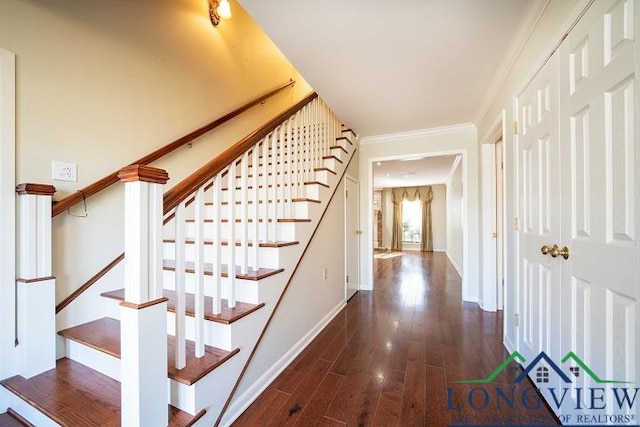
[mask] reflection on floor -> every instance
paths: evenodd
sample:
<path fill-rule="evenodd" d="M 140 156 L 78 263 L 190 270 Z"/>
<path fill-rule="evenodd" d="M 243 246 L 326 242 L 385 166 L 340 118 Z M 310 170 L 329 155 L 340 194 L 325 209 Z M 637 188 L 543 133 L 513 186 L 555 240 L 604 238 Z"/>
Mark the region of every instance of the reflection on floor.
<path fill-rule="evenodd" d="M 375 291 L 359 291 L 331 323 L 237 420 L 235 426 L 370 426 L 432 426 L 494 424 L 508 425 L 557 424 L 542 404 L 528 380 L 514 385 L 513 380 L 522 371 L 514 364 L 509 365 L 488 384 L 458 383 L 462 380 L 487 378 L 508 356 L 502 345 L 502 317 L 500 313 L 485 313 L 475 304 L 461 302 L 461 279 L 444 253 L 405 252 L 403 256 L 374 260 Z M 497 389 L 502 390 L 509 399 L 496 400 Z"/>

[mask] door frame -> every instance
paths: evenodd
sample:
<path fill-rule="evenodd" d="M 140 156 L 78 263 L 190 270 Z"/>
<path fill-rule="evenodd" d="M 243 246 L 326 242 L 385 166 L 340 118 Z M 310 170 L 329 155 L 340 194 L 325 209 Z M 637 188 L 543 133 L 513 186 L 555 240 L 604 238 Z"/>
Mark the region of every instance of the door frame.
<path fill-rule="evenodd" d="M 348 294 L 348 284 L 346 278 L 348 274 L 348 264 L 349 260 L 348 253 L 348 246 L 347 241 L 348 237 L 348 233 L 346 228 L 347 224 L 347 204 L 346 200 L 347 190 L 347 181 L 351 181 L 356 185 L 357 191 L 355 198 L 357 206 L 357 213 L 356 217 L 357 229 L 360 230 L 360 180 L 346 172 L 345 176 L 344 195 L 345 199 L 344 208 L 344 215 L 345 223 L 344 221 L 345 241 L 344 247 L 345 249 L 345 292 L 344 296 L 346 301 Z M 361 254 L 361 244 L 360 237 L 357 238 L 357 253 L 355 257 L 356 263 L 358 266 L 356 269 L 357 275 L 356 283 L 358 292 L 360 290 L 361 284 L 361 275 L 359 265 L 359 262 Z"/>
<path fill-rule="evenodd" d="M 506 146 L 505 137 L 507 133 L 506 127 L 506 111 L 502 110 L 499 116 L 491 127 L 487 134 L 481 141 L 482 184 L 482 236 L 481 241 L 483 257 L 482 262 L 483 281 L 480 301 L 482 309 L 488 311 L 504 310 L 506 298 L 499 280 L 506 281 L 508 260 L 505 249 L 507 242 L 506 235 L 507 231 L 506 222 L 507 215 L 506 208 L 507 180 L 505 179 L 508 160 L 506 156 Z M 496 205 L 497 199 L 496 191 L 498 186 L 496 173 L 498 166 L 496 162 L 496 143 L 500 138 L 502 142 L 502 160 L 503 164 L 502 177 L 502 201 L 500 213 Z M 498 241 L 492 236 L 495 231 L 502 244 L 502 269 L 498 272 L 497 247 Z M 496 219 L 501 215 L 501 227 L 497 230 Z"/>
<path fill-rule="evenodd" d="M 0 379 L 16 373 L 16 363 L 14 342 L 15 310 L 15 245 L 16 227 L 15 206 L 16 202 L 15 189 L 16 182 L 15 169 L 15 135 L 16 103 L 15 54 L 0 48 L 0 204 L 1 208 L 0 213 L 0 268 L 0 324 L 9 326 L 0 329 Z"/>
<path fill-rule="evenodd" d="M 365 246 L 365 256 L 372 260 L 374 255 L 373 242 L 373 236 L 371 233 L 375 226 L 375 220 L 373 216 L 373 172 L 375 163 L 384 161 L 408 159 L 418 157 L 435 157 L 451 155 L 459 155 L 462 169 L 463 197 L 462 209 L 463 213 L 463 253 L 461 283 L 462 293 L 462 301 L 475 302 L 478 301 L 470 296 L 469 283 L 469 255 L 471 219 L 469 213 L 469 175 L 468 171 L 469 154 L 466 148 L 450 150 L 438 151 L 415 152 L 398 155 L 393 155 L 369 158 L 367 162 L 367 171 L 368 181 L 366 199 L 367 210 L 366 215 L 367 220 L 366 225 L 368 229 L 370 238 L 366 239 Z M 367 272 L 369 281 L 372 289 L 376 286 L 373 282 L 373 262 L 371 262 Z"/>

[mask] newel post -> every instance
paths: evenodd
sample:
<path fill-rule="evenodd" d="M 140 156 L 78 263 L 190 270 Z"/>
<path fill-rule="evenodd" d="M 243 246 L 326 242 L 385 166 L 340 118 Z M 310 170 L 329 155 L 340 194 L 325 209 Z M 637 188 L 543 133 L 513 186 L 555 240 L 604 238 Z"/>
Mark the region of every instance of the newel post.
<path fill-rule="evenodd" d="M 121 426 L 168 426 L 167 365 L 167 300 L 162 293 L 162 251 L 163 185 L 169 180 L 165 170 L 143 165 L 132 165 L 121 169 L 118 176 L 125 184 L 125 298 L 121 304 Z"/>
<path fill-rule="evenodd" d="M 19 196 L 18 205 L 18 233 L 17 300 L 17 330 L 16 343 L 21 349 L 21 374 L 28 378 L 56 367 L 55 279 L 52 275 L 52 197 L 56 189 L 50 185 L 26 183 L 17 186 L 16 191 Z"/>

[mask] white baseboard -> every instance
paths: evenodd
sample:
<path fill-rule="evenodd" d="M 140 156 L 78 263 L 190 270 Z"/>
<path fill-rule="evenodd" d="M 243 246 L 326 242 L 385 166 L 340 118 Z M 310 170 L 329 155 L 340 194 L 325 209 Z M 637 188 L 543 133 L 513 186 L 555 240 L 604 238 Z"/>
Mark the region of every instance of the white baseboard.
<path fill-rule="evenodd" d="M 454 267 L 460 276 L 462 277 L 462 271 L 461 269 L 453 259 L 447 250 L 445 252 L 449 261 Z"/>
<path fill-rule="evenodd" d="M 231 415 L 225 415 L 225 425 L 229 425 L 235 421 L 256 399 L 289 365 L 313 340 L 333 319 L 346 305 L 346 301 L 343 300 L 336 306 L 293 346 L 268 370 L 259 378 L 255 381 L 247 391 L 233 400 L 226 413 Z"/>

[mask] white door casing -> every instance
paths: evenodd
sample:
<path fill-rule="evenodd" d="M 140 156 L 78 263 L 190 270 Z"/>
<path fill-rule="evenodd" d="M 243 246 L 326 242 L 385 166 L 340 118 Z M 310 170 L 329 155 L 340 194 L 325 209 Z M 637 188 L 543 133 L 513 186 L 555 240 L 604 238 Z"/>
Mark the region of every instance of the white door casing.
<path fill-rule="evenodd" d="M 360 198 L 359 189 L 359 184 L 357 180 L 347 175 L 345 178 L 345 272 L 346 276 L 345 281 L 345 298 L 349 299 L 359 290 L 360 278 L 360 270 L 359 265 L 361 232 L 359 225 L 359 202 Z"/>
<path fill-rule="evenodd" d="M 562 225 L 560 245 L 569 249 L 569 258 L 557 261 L 562 265 L 562 299 L 565 307 L 562 320 L 562 354 L 573 351 L 603 380 L 640 381 L 640 364 L 638 350 L 640 339 L 640 316 L 638 308 L 640 297 L 640 253 L 638 243 L 640 228 L 640 187 L 639 183 L 640 151 L 637 147 L 640 105 L 636 72 L 638 59 L 637 26 L 638 3 L 633 0 L 598 0 L 571 32 L 560 49 L 561 112 L 562 168 L 559 175 L 562 195 Z M 584 374 L 576 380 L 584 387 L 601 386 Z"/>
<path fill-rule="evenodd" d="M 0 323 L 2 327 L 0 331 L 0 379 L 17 373 L 14 347 L 15 305 L 15 191 L 16 184 L 15 179 L 15 55 L 0 48 L 0 208 Z"/>
<path fill-rule="evenodd" d="M 519 328 L 518 350 L 529 361 L 543 351 L 556 359 L 560 353 L 560 332 L 556 326 L 560 319 L 561 306 L 559 296 L 560 264 L 540 251 L 543 246 L 550 247 L 560 239 L 560 189 L 558 185 L 559 161 L 558 84 L 558 59 L 555 53 L 516 100 L 517 119 L 519 127 L 516 143 L 518 162 L 518 228 L 518 264 Z"/>

